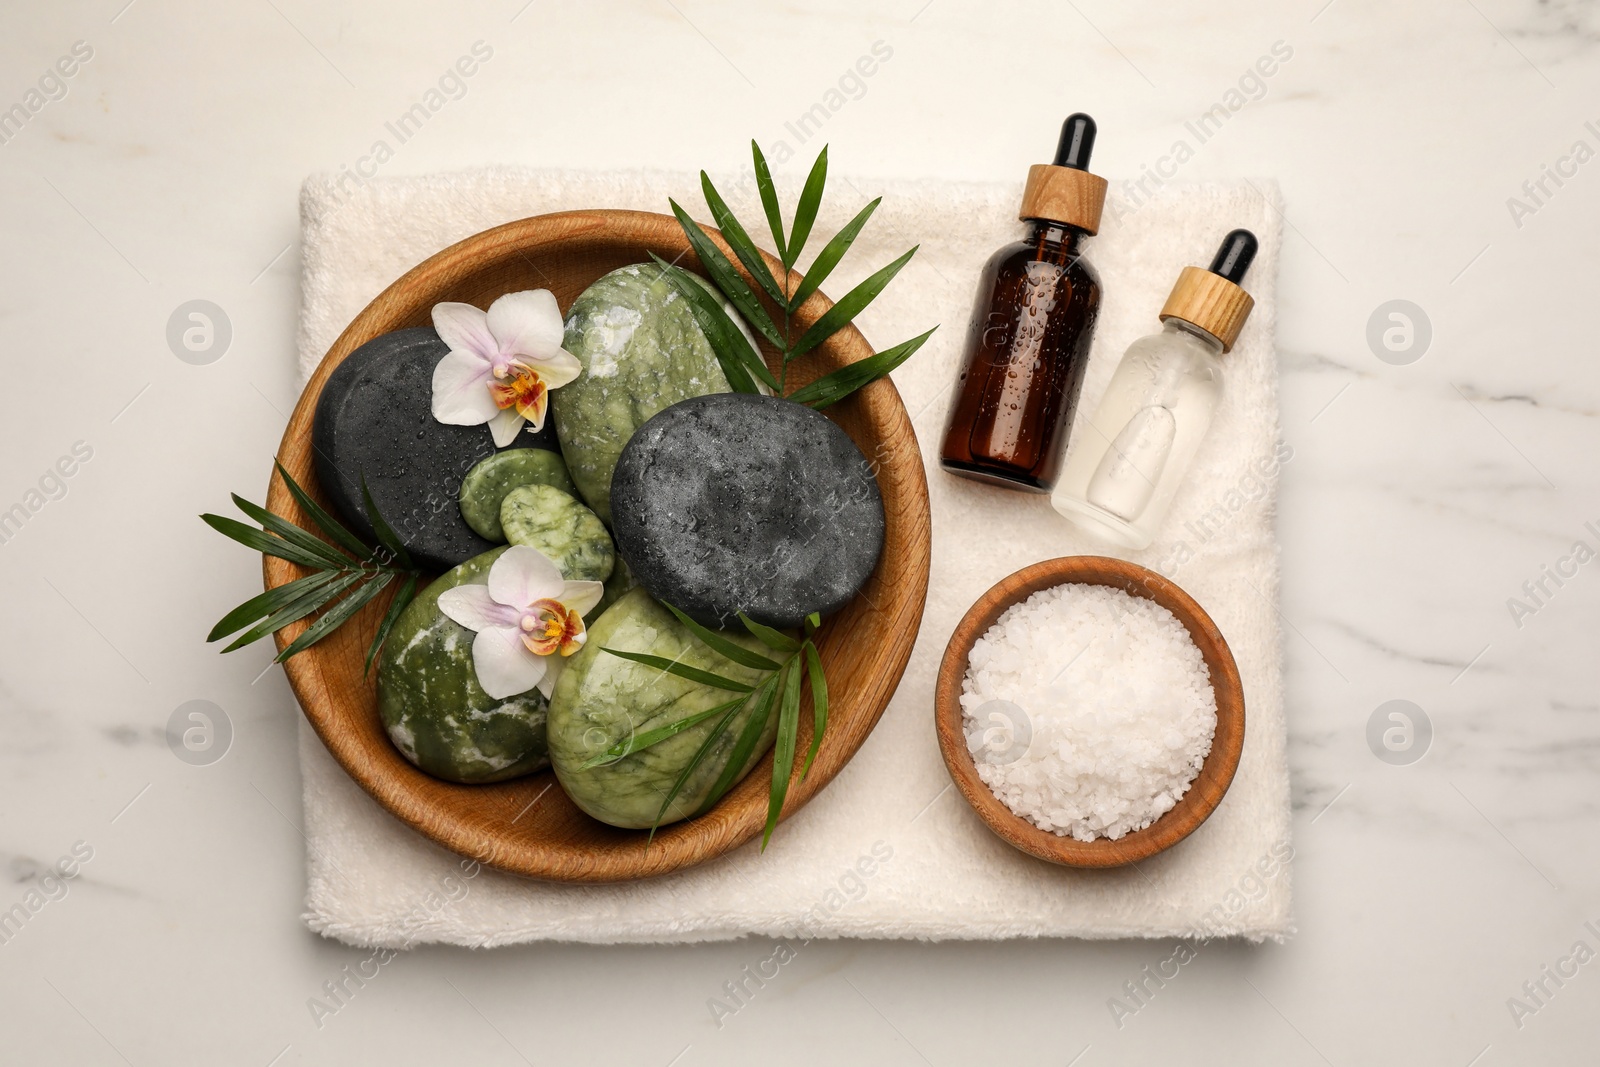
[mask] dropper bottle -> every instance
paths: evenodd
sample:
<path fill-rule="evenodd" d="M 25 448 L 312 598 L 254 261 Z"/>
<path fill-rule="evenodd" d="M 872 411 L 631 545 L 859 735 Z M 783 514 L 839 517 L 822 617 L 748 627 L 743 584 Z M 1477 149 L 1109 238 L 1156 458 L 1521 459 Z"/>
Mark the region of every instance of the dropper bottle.
<path fill-rule="evenodd" d="M 1030 167 L 1019 217 L 1031 225 L 1026 239 L 1001 248 L 985 265 L 969 335 L 967 355 L 941 449 L 941 466 L 951 473 L 1025 491 L 1049 493 L 1060 469 L 1064 439 L 1081 386 L 1102 293 L 1097 274 L 1082 257 L 1081 243 L 1098 230 L 1107 187 L 1106 180 L 1087 171 L 1097 131 L 1093 119 L 1080 112 L 1065 119 L 1053 163 Z"/>
<path fill-rule="evenodd" d="M 1231 350 L 1253 306 L 1253 299 L 1240 285 L 1256 253 L 1258 243 L 1251 231 L 1240 229 L 1227 234 L 1208 269 L 1185 266 L 1160 313 L 1163 330 L 1135 341 L 1124 354 L 1095 413 L 1075 431 L 1073 446 L 1051 503 L 1057 511 L 1103 539 L 1138 550 L 1150 546 L 1209 426 L 1222 393 L 1223 375 L 1221 356 Z"/>

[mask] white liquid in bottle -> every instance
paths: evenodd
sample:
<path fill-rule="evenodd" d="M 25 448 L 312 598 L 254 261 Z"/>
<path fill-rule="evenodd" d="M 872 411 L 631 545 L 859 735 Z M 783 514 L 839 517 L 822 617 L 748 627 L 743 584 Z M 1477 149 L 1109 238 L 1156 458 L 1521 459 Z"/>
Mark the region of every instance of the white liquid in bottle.
<path fill-rule="evenodd" d="M 1162 332 L 1138 339 L 1128 348 L 1095 412 L 1073 430 L 1071 448 L 1050 502 L 1057 511 L 1101 538 L 1132 549 L 1146 549 L 1153 541 L 1211 423 L 1222 389 L 1222 356 L 1238 338 L 1254 302 L 1240 284 L 1259 246 L 1249 230 L 1237 229 L 1225 236 L 1209 268 L 1184 267 L 1161 312 Z"/>
<path fill-rule="evenodd" d="M 1181 320 L 1169 320 L 1162 333 L 1140 339 L 1130 346 L 1094 414 L 1077 427 L 1063 474 L 1052 497 L 1052 505 L 1060 512 L 1108 540 L 1132 549 L 1148 547 L 1212 419 L 1221 391 L 1221 342 Z"/>

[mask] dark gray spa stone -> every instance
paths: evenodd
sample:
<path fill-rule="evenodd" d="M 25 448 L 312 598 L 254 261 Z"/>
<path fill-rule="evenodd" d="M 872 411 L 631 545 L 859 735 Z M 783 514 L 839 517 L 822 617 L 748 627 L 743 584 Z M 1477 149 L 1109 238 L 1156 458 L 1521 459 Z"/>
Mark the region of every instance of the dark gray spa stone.
<path fill-rule="evenodd" d="M 311 434 L 319 483 L 340 516 L 368 541 L 376 541 L 361 497 L 363 475 L 379 511 L 420 567 L 442 572 L 496 547 L 467 526 L 457 502 L 464 477 L 479 462 L 497 451 L 487 426 L 442 425 L 432 417 L 432 373 L 449 349 L 431 327 L 422 327 L 383 334 L 353 351 L 328 378 L 319 400 Z M 541 434 L 522 432 L 511 447 L 557 448 L 553 426 L 548 419 Z"/>
<path fill-rule="evenodd" d="M 882 500 L 869 462 L 847 435 L 819 412 L 784 399 L 725 392 L 682 401 L 655 415 L 634 434 L 617 464 L 611 490 L 615 545 L 637 580 L 655 598 L 675 606 L 707 626 L 738 627 L 737 612 L 776 627 L 795 627 L 812 611 L 827 614 L 847 604 L 870 575 L 883 548 L 885 525 Z"/>

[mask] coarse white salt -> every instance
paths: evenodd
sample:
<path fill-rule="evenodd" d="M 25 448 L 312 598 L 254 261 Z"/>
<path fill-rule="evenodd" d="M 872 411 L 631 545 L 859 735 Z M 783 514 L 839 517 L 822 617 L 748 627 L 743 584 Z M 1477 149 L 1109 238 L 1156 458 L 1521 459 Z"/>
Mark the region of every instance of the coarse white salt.
<path fill-rule="evenodd" d="M 1184 626 L 1169 610 L 1150 600 L 1105 585 L 1065 584 L 1042 590 L 1008 609 L 972 646 L 961 698 L 965 732 L 980 777 L 1012 812 L 1049 832 L 1087 842 L 1143 829 L 1177 804 L 1194 780 L 1210 750 L 1216 723 L 1216 700 L 1204 659 Z"/>

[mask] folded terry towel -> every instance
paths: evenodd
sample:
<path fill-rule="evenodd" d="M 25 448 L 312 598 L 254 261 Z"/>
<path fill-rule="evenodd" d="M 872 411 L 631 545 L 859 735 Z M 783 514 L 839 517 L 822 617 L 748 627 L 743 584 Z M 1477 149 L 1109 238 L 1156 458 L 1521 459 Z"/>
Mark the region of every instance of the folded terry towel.
<path fill-rule="evenodd" d="M 1080 533 L 1038 497 L 957 480 L 938 471 L 936 455 L 981 267 L 996 248 L 1019 235 L 1019 186 L 835 179 L 811 244 L 817 249 L 873 194 L 885 200 L 826 289 L 836 295 L 916 242 L 921 251 L 858 323 L 869 340 L 884 348 L 942 322 L 932 341 L 893 376 L 912 418 L 929 468 L 934 560 L 925 619 L 902 684 L 872 736 L 835 781 L 783 826 L 764 855 L 748 844 L 720 860 L 651 881 L 591 887 L 540 883 L 478 867 L 432 844 L 384 812 L 338 767 L 305 723 L 300 738 L 308 859 L 307 924 L 319 932 L 357 945 L 401 947 L 426 941 L 485 946 L 531 941 L 688 942 L 746 935 L 895 938 L 1238 936 L 1281 939 L 1290 932 L 1290 818 L 1277 601 L 1279 577 L 1273 520 L 1278 465 L 1291 454 L 1279 446 L 1273 326 L 1281 226 L 1275 185 L 1168 185 L 1157 198 L 1134 205 L 1113 195 L 1101 234 L 1086 247 L 1103 280 L 1104 300 L 1079 410 L 1092 411 L 1126 345 L 1158 327 L 1155 316 L 1182 266 L 1207 262 L 1224 232 L 1241 225 L 1257 232 L 1262 247 L 1248 281 L 1257 307 L 1227 363 L 1226 394 L 1209 437 L 1156 545 L 1130 557 L 1171 575 L 1205 607 L 1230 641 L 1244 681 L 1249 722 L 1240 769 L 1223 804 L 1187 842 L 1134 868 L 1079 872 L 1033 860 L 993 837 L 952 788 L 934 738 L 931 697 L 939 658 L 960 616 L 992 583 L 1028 563 L 1071 553 L 1123 554 Z M 687 174 L 498 169 L 342 185 L 327 176 L 308 179 L 302 195 L 303 306 L 298 345 L 302 381 L 361 307 L 407 269 L 450 243 L 500 223 L 543 212 L 596 207 L 666 210 L 668 196 L 698 205 L 698 180 Z M 751 181 L 734 176 L 718 182 L 736 213 L 754 224 L 762 217 Z"/>

